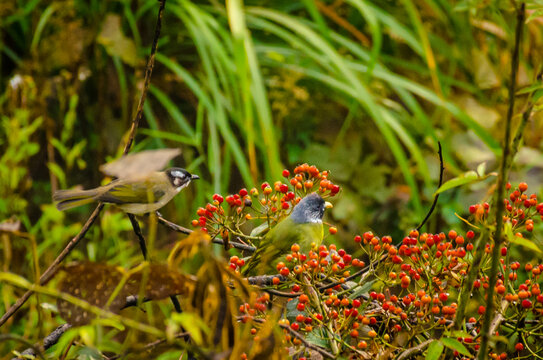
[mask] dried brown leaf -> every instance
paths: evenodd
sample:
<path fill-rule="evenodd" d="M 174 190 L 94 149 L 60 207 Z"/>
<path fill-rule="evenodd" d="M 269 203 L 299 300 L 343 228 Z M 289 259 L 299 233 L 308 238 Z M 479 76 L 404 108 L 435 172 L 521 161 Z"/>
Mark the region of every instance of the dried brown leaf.
<path fill-rule="evenodd" d="M 190 278 L 164 265 L 152 264 L 146 269 L 131 273 L 122 268 L 104 264 L 87 262 L 68 265 L 63 269 L 65 273 L 60 285 L 61 291 L 82 299 L 95 306 L 105 309 L 116 287 L 126 278 L 126 282 L 117 295 L 110 303 L 108 310 L 117 313 L 127 305 L 127 297 L 140 294 L 143 272 L 148 270 L 148 276 L 143 293 L 146 300 L 159 300 L 174 295 L 182 294 L 190 290 L 193 282 Z M 95 316 L 69 302 L 59 299 L 58 306 L 61 317 L 74 326 L 88 323 Z"/>

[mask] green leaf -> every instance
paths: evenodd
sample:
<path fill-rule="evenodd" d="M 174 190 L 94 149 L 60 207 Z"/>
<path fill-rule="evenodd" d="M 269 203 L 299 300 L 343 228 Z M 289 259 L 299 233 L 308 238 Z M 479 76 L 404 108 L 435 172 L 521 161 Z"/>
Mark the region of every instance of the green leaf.
<path fill-rule="evenodd" d="M 114 319 L 99 318 L 93 321 L 94 324 L 99 324 L 103 326 L 116 328 L 116 329 L 120 331 L 124 331 L 125 330 L 125 326 L 120 322 Z"/>
<path fill-rule="evenodd" d="M 372 287 L 376 280 L 372 280 L 367 282 L 362 285 L 354 292 L 349 296 L 350 299 L 354 299 L 359 297 L 364 294 L 368 293 L 372 288 Z"/>
<path fill-rule="evenodd" d="M 59 165 L 55 163 L 50 162 L 46 164 L 49 169 L 58 179 L 62 188 L 66 188 L 67 184 L 66 182 L 66 178 L 65 174 L 63 170 Z"/>
<path fill-rule="evenodd" d="M 486 171 L 486 162 L 482 162 L 482 163 L 478 165 L 477 170 L 477 174 L 480 176 L 484 176 Z"/>
<path fill-rule="evenodd" d="M 464 173 L 455 178 L 451 179 L 446 182 L 435 192 L 434 196 L 443 192 L 450 189 L 472 183 L 483 181 L 492 176 L 496 176 L 497 174 L 493 172 L 485 175 L 481 176 L 476 172 L 472 170 Z M 484 167 L 480 164 L 477 171 L 484 171 Z"/>
<path fill-rule="evenodd" d="M 306 335 L 306 339 L 308 342 L 321 347 L 326 348 L 329 346 L 329 341 L 320 334 L 318 330 L 313 330 L 313 331 Z"/>
<path fill-rule="evenodd" d="M 206 334 L 210 333 L 210 330 L 206 323 L 197 315 L 186 312 L 182 313 L 176 313 L 172 314 L 171 319 L 180 324 L 185 330 L 189 332 L 192 339 L 196 345 L 202 344 L 203 340 L 202 333 Z"/>
<path fill-rule="evenodd" d="M 512 229 L 512 225 L 510 222 L 506 222 L 504 226 L 505 234 L 507 238 L 507 240 L 511 243 L 523 246 L 538 253 L 542 252 L 538 245 L 528 239 L 519 237 L 513 234 Z"/>
<path fill-rule="evenodd" d="M 437 340 L 435 340 L 429 345 L 425 359 L 428 360 L 437 360 L 440 356 L 442 353 L 444 349 L 444 347 L 443 343 Z"/>
<path fill-rule="evenodd" d="M 450 349 L 457 351 L 462 355 L 471 356 L 471 354 L 462 343 L 455 339 L 451 338 L 441 338 L 440 340 L 443 344 L 444 345 Z"/>
<path fill-rule="evenodd" d="M 532 84 L 517 91 L 515 95 L 520 95 L 534 92 L 535 91 L 541 89 L 543 89 L 543 82 L 537 82 L 533 84 Z"/>

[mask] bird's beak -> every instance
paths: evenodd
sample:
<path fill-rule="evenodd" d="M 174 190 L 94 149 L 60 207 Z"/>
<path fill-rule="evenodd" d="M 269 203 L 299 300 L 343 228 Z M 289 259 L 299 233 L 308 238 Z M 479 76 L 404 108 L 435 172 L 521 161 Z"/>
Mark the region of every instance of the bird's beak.
<path fill-rule="evenodd" d="M 198 175 L 192 174 L 191 176 L 191 180 L 200 179 Z"/>
<path fill-rule="evenodd" d="M 325 203 L 325 208 L 328 209 L 333 208 L 333 204 L 327 201 Z"/>

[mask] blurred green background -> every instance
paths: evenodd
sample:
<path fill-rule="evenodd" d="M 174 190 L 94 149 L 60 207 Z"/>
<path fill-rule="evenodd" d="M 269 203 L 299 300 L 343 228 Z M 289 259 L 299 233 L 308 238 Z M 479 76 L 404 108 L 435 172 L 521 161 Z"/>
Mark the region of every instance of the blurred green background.
<path fill-rule="evenodd" d="M 403 0 L 397 1 L 329 0 L 217 1 L 168 0 L 149 94 L 133 151 L 169 147 L 182 148 L 182 156 L 172 162 L 202 177 L 162 211 L 171 220 L 187 227 L 197 208 L 210 200 L 213 192 L 225 193 L 281 179 L 281 170 L 306 162 L 331 171 L 331 179 L 343 188 L 327 221 L 339 226 L 338 242 L 367 230 L 399 237 L 422 220 L 432 201 L 439 173 L 437 141 L 442 141 L 447 180 L 486 162 L 486 172 L 494 171 L 507 104 L 507 86 L 515 20 L 512 2 L 496 1 Z M 89 206 L 62 214 L 51 205 L 51 191 L 75 186 L 94 187 L 104 180 L 98 166 L 120 156 L 141 89 L 159 4 L 156 0 L 127 1 L 71 0 L 15 0 L 0 3 L 0 112 L 0 222 L 12 217 L 22 221 L 21 230 L 30 234 L 41 265 L 48 265 L 89 214 Z M 127 262 L 126 253 L 138 256 L 126 216 L 110 207 L 73 258 Z M 521 113 L 529 92 L 540 91 L 543 37 L 541 1 L 529 1 L 518 82 L 519 92 L 516 113 Z M 432 231 L 453 227 L 461 223 L 454 213 L 466 213 L 468 204 L 487 199 L 491 179 L 445 192 L 427 228 Z M 532 190 L 539 190 L 543 158 L 541 153 L 542 119 L 537 113 L 528 124 L 522 149 L 514 166 L 513 179 L 528 181 Z M 12 246 L 3 268 L 31 276 L 29 243 L 23 241 Z"/>

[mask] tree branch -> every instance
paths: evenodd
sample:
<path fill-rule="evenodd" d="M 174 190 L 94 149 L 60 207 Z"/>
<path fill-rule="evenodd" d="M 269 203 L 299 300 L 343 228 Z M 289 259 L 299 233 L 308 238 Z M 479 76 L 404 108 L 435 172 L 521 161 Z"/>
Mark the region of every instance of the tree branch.
<path fill-rule="evenodd" d="M 157 215 L 158 222 L 174 231 L 184 234 L 192 234 L 193 230 L 185 228 L 166 219 L 161 215 Z M 252 252 L 253 252 L 257 249 L 255 247 L 237 242 L 229 242 L 230 246 L 237 249 Z M 224 240 L 219 238 L 215 238 L 211 241 L 216 244 L 224 245 Z"/>
<path fill-rule="evenodd" d="M 505 193 L 505 186 L 507 181 L 508 167 L 512 155 L 511 148 L 511 126 L 515 102 L 515 90 L 519 65 L 519 51 L 522 38 L 522 32 L 525 16 L 525 5 L 523 2 L 517 10 L 517 19 L 514 48 L 512 53 L 511 76 L 509 87 L 509 104 L 505 126 L 505 130 L 503 152 L 497 184 L 497 189 L 493 204 L 496 208 L 495 212 L 496 228 L 494 236 L 494 247 L 492 253 L 492 263 L 489 275 L 489 285 L 487 292 L 486 311 L 481 331 L 482 337 L 481 345 L 478 354 L 478 359 L 487 359 L 488 344 L 490 337 L 490 329 L 495 309 L 494 298 L 494 294 L 500 256 L 500 248 L 503 241 L 502 237 L 503 225 L 503 215 L 505 207 L 503 200 Z"/>
<path fill-rule="evenodd" d="M 429 339 L 425 341 L 414 347 L 405 350 L 401 353 L 400 353 L 396 359 L 399 360 L 407 359 L 408 358 L 412 355 L 419 353 L 429 346 L 433 341 L 438 341 L 435 339 Z"/>
<path fill-rule="evenodd" d="M 71 324 L 65 323 L 67 324 L 60 325 L 47 336 L 43 339 L 43 345 L 39 344 L 35 344 L 34 346 L 28 348 L 21 353 L 22 356 L 13 358 L 11 359 L 14 360 L 23 358 L 27 358 L 23 356 L 36 356 L 41 355 L 40 353 L 48 349 L 57 343 L 60 338 L 67 330 L 71 328 Z"/>

